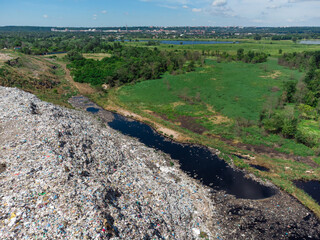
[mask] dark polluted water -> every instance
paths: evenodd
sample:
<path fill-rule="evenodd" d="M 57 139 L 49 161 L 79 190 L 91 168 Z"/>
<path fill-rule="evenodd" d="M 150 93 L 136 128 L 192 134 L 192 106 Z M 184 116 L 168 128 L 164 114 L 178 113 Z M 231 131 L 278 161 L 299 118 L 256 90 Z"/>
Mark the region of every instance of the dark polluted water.
<path fill-rule="evenodd" d="M 94 114 L 98 113 L 100 110 L 100 109 L 93 107 L 89 107 L 85 110 Z"/>
<path fill-rule="evenodd" d="M 250 166 L 261 171 L 268 172 L 270 171 L 270 169 L 259 165 L 250 164 Z"/>
<path fill-rule="evenodd" d="M 320 204 L 320 182 L 318 181 L 313 180 L 311 181 L 306 181 L 298 180 L 293 182 L 296 186 L 304 191 L 309 195 L 319 204 Z"/>
<path fill-rule="evenodd" d="M 124 134 L 134 137 L 149 147 L 160 150 L 170 155 L 174 159 L 178 160 L 181 166 L 181 169 L 194 178 L 199 180 L 204 184 L 211 187 L 216 190 L 224 190 L 227 194 L 231 194 L 238 198 L 249 199 L 262 199 L 270 197 L 276 193 L 275 189 L 263 185 L 249 178 L 245 178 L 245 174 L 241 171 L 236 170 L 232 168 L 222 160 L 215 155 L 208 149 L 204 147 L 187 144 L 182 144 L 172 141 L 157 133 L 153 129 L 147 125 L 139 122 L 130 120 L 118 114 L 114 114 L 114 119 L 107 124 L 112 128 L 119 131 Z"/>

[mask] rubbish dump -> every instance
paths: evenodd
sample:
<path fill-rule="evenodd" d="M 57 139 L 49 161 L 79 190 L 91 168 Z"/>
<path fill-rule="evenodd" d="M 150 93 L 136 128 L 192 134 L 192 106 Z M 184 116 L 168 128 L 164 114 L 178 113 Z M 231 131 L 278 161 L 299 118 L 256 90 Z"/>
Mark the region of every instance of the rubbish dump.
<path fill-rule="evenodd" d="M 166 156 L 146 147 L 142 144 L 107 127 L 101 127 L 101 123 L 85 113 L 60 107 L 41 101 L 33 95 L 17 89 L 0 87 L 0 239 L 198 239 L 200 231 L 210 238 L 216 234 L 207 228 L 213 222 L 215 211 L 206 188 L 195 182 L 175 166 L 171 166 Z"/>

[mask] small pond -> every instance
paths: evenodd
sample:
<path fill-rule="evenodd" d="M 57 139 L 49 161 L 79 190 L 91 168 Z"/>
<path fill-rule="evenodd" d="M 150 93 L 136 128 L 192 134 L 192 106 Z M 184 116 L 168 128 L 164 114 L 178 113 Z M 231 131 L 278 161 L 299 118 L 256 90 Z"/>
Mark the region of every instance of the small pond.
<path fill-rule="evenodd" d="M 169 40 L 164 40 L 160 41 L 161 44 L 165 44 L 180 45 L 191 45 L 208 44 L 232 44 L 237 43 L 239 42 L 223 41 L 185 41 Z"/>
<path fill-rule="evenodd" d="M 299 44 L 303 44 L 316 45 L 320 45 L 320 40 L 304 40 L 299 42 L 301 43 Z"/>
<path fill-rule="evenodd" d="M 270 171 L 270 169 L 259 165 L 251 164 L 250 165 L 250 166 L 261 171 L 268 172 Z"/>
<path fill-rule="evenodd" d="M 93 107 L 89 107 L 85 110 L 94 114 L 98 113 L 100 110 L 100 109 Z"/>

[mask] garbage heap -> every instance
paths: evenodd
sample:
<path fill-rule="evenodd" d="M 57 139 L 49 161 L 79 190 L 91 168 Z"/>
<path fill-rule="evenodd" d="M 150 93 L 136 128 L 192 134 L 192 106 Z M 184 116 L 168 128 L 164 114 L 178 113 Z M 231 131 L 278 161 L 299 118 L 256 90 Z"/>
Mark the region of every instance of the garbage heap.
<path fill-rule="evenodd" d="M 33 95 L 17 89 L 0 87 L 0 239 L 182 239 L 215 238 L 222 233 L 222 229 L 206 228 L 214 225 L 215 213 L 208 191 L 181 171 L 176 164 L 172 166 L 171 160 L 166 156 L 106 126 L 86 113 L 67 109 L 41 101 Z"/>

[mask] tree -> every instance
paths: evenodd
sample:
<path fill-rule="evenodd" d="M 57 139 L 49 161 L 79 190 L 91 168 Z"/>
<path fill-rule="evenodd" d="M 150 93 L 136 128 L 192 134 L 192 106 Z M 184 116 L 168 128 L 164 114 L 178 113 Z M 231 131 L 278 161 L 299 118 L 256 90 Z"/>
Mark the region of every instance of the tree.
<path fill-rule="evenodd" d="M 295 44 L 297 40 L 297 38 L 296 37 L 292 37 L 292 40 Z"/>
<path fill-rule="evenodd" d="M 292 81 L 288 81 L 284 83 L 284 92 L 286 92 L 286 101 L 290 103 L 294 102 L 294 96 L 296 92 L 296 82 Z"/>
<path fill-rule="evenodd" d="M 254 38 L 254 40 L 261 40 L 262 37 L 259 35 L 255 35 Z"/>
<path fill-rule="evenodd" d="M 75 50 L 71 50 L 73 51 L 69 51 L 66 56 L 68 60 L 72 61 L 81 60 L 85 58 L 83 57 L 82 54 Z"/>
<path fill-rule="evenodd" d="M 241 48 L 237 50 L 237 58 L 238 60 L 242 60 L 244 55 L 244 50 L 245 49 Z"/>

